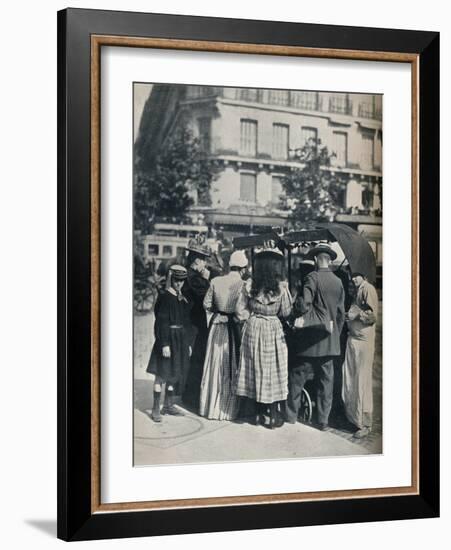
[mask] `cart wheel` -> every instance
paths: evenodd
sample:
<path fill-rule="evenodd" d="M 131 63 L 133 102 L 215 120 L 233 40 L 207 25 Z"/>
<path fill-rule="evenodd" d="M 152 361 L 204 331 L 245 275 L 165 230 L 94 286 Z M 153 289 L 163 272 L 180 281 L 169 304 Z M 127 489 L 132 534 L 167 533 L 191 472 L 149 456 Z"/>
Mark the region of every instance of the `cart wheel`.
<path fill-rule="evenodd" d="M 151 311 L 154 305 L 155 299 L 155 294 L 151 291 L 144 290 L 146 291 L 139 291 L 135 293 L 134 300 L 135 311 L 142 314 L 147 313 Z"/>
<path fill-rule="evenodd" d="M 312 418 L 313 408 L 311 399 L 309 393 L 304 387 L 301 394 L 301 399 L 298 418 L 301 422 L 306 423 L 310 423 Z"/>

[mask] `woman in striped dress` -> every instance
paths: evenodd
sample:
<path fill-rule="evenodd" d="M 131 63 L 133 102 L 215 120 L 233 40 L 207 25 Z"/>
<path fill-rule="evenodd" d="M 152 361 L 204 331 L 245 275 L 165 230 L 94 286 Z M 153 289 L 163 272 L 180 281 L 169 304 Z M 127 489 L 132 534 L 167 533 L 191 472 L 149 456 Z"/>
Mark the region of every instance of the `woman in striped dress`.
<path fill-rule="evenodd" d="M 236 418 L 238 411 L 239 401 L 234 392 L 234 388 L 239 354 L 240 328 L 234 318 L 236 304 L 244 283 L 243 278 L 247 270 L 248 259 L 243 251 L 236 251 L 231 255 L 229 263 L 230 271 L 227 275 L 217 277 L 213 279 L 203 302 L 205 310 L 212 315 L 210 322 L 208 339 L 200 391 L 200 415 L 209 419 L 224 420 L 232 420 Z"/>
<path fill-rule="evenodd" d="M 236 389 L 236 395 L 254 399 L 257 403 L 257 421 L 270 428 L 279 427 L 284 423 L 279 411 L 288 394 L 288 352 L 282 325 L 280 320 L 289 316 L 292 309 L 292 298 L 287 284 L 283 279 L 284 255 L 277 249 L 263 251 L 256 255 L 252 280 L 246 283 L 237 302 L 236 317 L 241 321 L 246 321 L 243 332 Z M 268 424 L 263 418 L 268 408 L 270 412 Z"/>

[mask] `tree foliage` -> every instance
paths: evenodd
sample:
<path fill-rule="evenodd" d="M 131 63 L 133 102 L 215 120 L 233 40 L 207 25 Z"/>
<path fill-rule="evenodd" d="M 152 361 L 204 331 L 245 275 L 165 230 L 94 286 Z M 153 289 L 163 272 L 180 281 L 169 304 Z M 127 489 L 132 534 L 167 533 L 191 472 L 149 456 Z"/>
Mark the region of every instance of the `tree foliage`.
<path fill-rule="evenodd" d="M 145 232 L 149 231 L 156 219 L 179 223 L 185 220 L 189 208 L 194 204 L 196 196 L 198 204 L 207 205 L 211 204 L 210 193 L 211 184 L 216 175 L 217 169 L 215 162 L 209 158 L 201 149 L 199 141 L 188 128 L 182 127 L 169 138 L 155 155 L 140 156 L 135 167 L 136 173 L 134 195 L 135 229 L 140 229 Z"/>
<path fill-rule="evenodd" d="M 332 160 L 336 155 L 329 152 L 328 147 L 320 145 L 322 140 L 311 138 L 301 149 L 297 150 L 297 158 L 300 166 L 291 171 L 283 180 L 283 185 L 289 207 L 292 211 L 295 226 L 304 225 L 309 222 L 320 221 L 332 221 L 337 213 L 341 210 L 346 183 L 346 178 L 342 175 L 331 170 Z"/>

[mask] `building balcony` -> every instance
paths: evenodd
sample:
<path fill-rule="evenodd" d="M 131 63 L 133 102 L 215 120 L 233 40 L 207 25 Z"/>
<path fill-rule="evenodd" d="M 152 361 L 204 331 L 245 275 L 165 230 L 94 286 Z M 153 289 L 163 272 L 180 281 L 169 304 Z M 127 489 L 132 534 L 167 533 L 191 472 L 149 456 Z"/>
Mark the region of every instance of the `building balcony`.
<path fill-rule="evenodd" d="M 352 115 L 353 109 L 352 102 L 347 96 L 339 95 L 341 96 L 329 97 L 329 112 L 331 113 L 347 115 Z"/>
<path fill-rule="evenodd" d="M 280 108 L 285 107 L 297 110 L 317 112 L 325 114 L 329 113 L 350 116 L 354 115 L 360 118 L 372 119 L 378 121 L 382 120 L 382 110 L 371 103 L 362 102 L 358 103 L 358 108 L 354 109 L 353 102 L 347 94 L 339 94 L 327 97 L 322 92 L 289 90 L 275 90 L 252 88 L 241 88 L 205 86 L 186 86 L 185 100 L 189 101 L 219 98 L 236 102 L 243 102 L 264 105 L 272 105 Z"/>
<path fill-rule="evenodd" d="M 382 121 L 382 109 L 377 107 L 371 103 L 363 102 L 359 104 L 358 113 L 358 117 L 363 118 L 372 119 Z"/>

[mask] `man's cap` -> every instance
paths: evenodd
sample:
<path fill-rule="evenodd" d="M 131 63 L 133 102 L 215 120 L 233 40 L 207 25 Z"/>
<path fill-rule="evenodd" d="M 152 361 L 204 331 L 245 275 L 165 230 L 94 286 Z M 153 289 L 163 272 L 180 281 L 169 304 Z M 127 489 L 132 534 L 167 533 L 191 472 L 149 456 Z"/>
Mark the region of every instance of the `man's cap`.
<path fill-rule="evenodd" d="M 187 277 L 187 271 L 185 267 L 175 264 L 177 265 L 172 265 L 169 270 L 172 280 L 185 280 Z"/>

